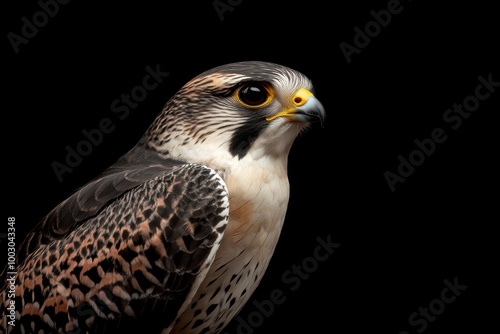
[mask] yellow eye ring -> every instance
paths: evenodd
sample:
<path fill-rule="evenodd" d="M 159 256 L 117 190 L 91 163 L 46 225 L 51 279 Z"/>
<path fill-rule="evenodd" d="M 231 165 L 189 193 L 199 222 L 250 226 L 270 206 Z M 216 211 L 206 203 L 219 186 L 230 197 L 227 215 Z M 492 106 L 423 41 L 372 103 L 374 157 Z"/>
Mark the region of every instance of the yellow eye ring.
<path fill-rule="evenodd" d="M 260 108 L 268 105 L 272 101 L 274 97 L 274 93 L 269 84 L 261 82 L 246 82 L 237 88 L 234 93 L 233 96 L 238 103 L 245 107 L 250 108 Z"/>

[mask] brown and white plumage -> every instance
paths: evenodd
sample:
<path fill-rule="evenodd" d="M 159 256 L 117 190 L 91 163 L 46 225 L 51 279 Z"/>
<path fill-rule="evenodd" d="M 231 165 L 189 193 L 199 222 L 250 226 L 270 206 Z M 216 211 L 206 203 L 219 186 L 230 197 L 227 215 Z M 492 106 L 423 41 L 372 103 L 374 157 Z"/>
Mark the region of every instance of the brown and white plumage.
<path fill-rule="evenodd" d="M 221 66 L 203 73 L 190 81 L 173 96 L 137 145 L 102 174 L 81 188 L 55 208 L 34 228 L 18 252 L 16 303 L 16 327 L 7 326 L 8 289 L 4 286 L 0 294 L 0 329 L 70 333 L 102 333 L 151 327 L 151 333 L 219 333 L 243 306 L 259 283 L 269 263 L 281 231 L 289 198 L 287 171 L 287 156 L 296 136 L 312 121 L 324 121 L 324 109 L 312 93 L 312 83 L 301 73 L 280 65 L 262 62 L 241 62 Z"/>

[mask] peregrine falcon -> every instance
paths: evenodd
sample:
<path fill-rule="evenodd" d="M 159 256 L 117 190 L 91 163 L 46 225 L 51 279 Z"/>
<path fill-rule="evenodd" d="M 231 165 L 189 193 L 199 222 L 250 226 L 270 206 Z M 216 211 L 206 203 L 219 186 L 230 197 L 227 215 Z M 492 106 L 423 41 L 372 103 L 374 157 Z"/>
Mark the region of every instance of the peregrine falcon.
<path fill-rule="evenodd" d="M 289 199 L 287 161 L 290 149 L 298 134 L 315 121 L 325 122 L 325 109 L 314 95 L 311 80 L 297 71 L 275 63 L 247 61 L 218 66 L 195 77 L 174 94 L 137 144 L 101 174 L 75 192 L 51 211 L 34 227 L 18 250 L 14 295 L 6 283 L 7 269 L 2 274 L 2 289 L 0 293 L 0 332 L 43 333 L 108 333 L 138 331 L 148 329 L 148 333 L 219 333 L 242 308 L 262 279 L 280 236 Z M 10 306 L 14 300 L 15 312 Z"/>

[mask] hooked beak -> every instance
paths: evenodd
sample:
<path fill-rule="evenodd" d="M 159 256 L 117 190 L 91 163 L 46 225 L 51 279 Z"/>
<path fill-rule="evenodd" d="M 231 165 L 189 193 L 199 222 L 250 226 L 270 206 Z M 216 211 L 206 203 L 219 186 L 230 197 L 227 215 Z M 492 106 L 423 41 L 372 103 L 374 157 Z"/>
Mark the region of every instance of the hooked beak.
<path fill-rule="evenodd" d="M 292 121 L 310 123 L 319 121 L 322 127 L 324 126 L 326 115 L 324 107 L 318 99 L 308 90 L 304 88 L 300 88 L 292 98 L 291 107 L 285 109 L 272 116 L 265 118 L 270 121 L 280 117 L 287 117 Z"/>

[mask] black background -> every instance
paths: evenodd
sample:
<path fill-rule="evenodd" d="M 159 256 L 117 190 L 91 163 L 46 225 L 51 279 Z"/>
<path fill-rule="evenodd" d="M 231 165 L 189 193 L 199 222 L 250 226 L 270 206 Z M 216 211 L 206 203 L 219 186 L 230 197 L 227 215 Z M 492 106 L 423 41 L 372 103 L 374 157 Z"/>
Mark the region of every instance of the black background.
<path fill-rule="evenodd" d="M 3 217 L 16 216 L 17 242 L 55 205 L 115 161 L 135 144 L 171 95 L 196 74 L 224 63 L 245 60 L 271 61 L 297 69 L 311 78 L 328 115 L 326 128 L 315 126 L 297 140 L 289 156 L 290 204 L 279 244 L 263 281 L 239 317 L 254 324 L 249 332 L 234 320 L 226 329 L 226 333 L 276 333 L 291 328 L 308 332 L 356 333 L 371 332 L 398 333 L 402 331 L 431 333 L 484 332 L 492 326 L 499 313 L 490 304 L 498 304 L 493 268 L 499 264 L 493 226 L 498 223 L 497 152 L 499 123 L 492 118 L 498 111 L 500 86 L 454 131 L 443 120 L 444 111 L 474 94 L 480 75 L 500 82 L 497 11 L 490 4 L 450 2 L 439 6 L 430 1 L 401 1 L 403 8 L 348 64 L 339 46 L 342 41 L 353 45 L 354 29 L 374 20 L 369 11 L 386 9 L 388 1 L 354 2 L 350 1 L 293 3 L 285 0 L 272 7 L 264 0 L 242 1 L 220 19 L 210 0 L 198 3 L 178 2 L 170 4 L 118 3 L 114 5 L 76 1 L 60 6 L 58 13 L 15 53 L 6 36 L 10 31 L 20 35 L 23 15 L 31 20 L 40 7 L 36 1 L 26 1 L 14 8 L 3 8 L 4 30 L 3 165 Z M 51 166 L 52 161 L 64 162 L 66 144 L 74 148 L 84 137 L 80 131 L 96 128 L 102 118 L 110 118 L 117 127 L 59 183 Z M 387 171 L 397 173 L 399 155 L 406 157 L 416 148 L 413 140 L 430 138 L 431 131 L 439 127 L 445 130 L 448 138 L 392 193 L 383 175 Z M 122 121 L 110 109 L 111 102 L 141 83 L 147 66 L 156 67 L 171 74 Z M 408 324 L 409 316 L 440 296 L 446 278 L 452 282 L 455 278 L 468 288 L 425 328 Z M 281 275 L 313 255 L 319 237 L 341 244 L 338 249 L 292 291 Z M 266 302 L 274 288 L 283 291 L 286 300 L 260 322 L 253 301 Z"/>

